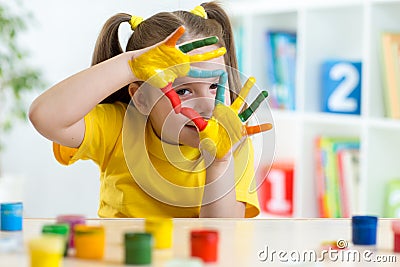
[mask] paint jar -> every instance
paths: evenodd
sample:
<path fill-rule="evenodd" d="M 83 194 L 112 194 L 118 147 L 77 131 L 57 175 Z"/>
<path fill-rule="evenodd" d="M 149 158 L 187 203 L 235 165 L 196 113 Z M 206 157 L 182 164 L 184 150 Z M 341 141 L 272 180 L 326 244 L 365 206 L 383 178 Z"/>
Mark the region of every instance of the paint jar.
<path fill-rule="evenodd" d="M 58 215 L 56 219 L 57 223 L 66 223 L 70 225 L 70 231 L 69 244 L 69 248 L 74 248 L 74 233 L 73 228 L 74 230 L 75 225 L 81 224 L 82 225 L 86 224 L 86 221 L 85 216 L 81 215 Z"/>
<path fill-rule="evenodd" d="M 63 253 L 65 245 L 65 240 L 61 236 L 49 235 L 43 235 L 43 236 L 32 239 L 28 242 L 28 246 L 30 255 L 30 267 L 61 267 L 62 263 Z"/>
<path fill-rule="evenodd" d="M 218 232 L 214 230 L 207 230 L 192 230 L 190 239 L 191 241 L 191 257 L 198 257 L 202 259 L 206 263 L 212 262 L 216 262 L 218 258 L 218 245 L 219 239 Z"/>
<path fill-rule="evenodd" d="M 75 248 L 75 257 L 83 259 L 102 259 L 104 255 L 105 245 L 105 231 L 103 226 L 76 225 L 74 228 Z"/>
<path fill-rule="evenodd" d="M 173 233 L 173 222 L 171 218 L 146 218 L 145 221 L 145 232 L 152 234 L 154 241 L 154 248 L 159 249 L 167 249 L 172 247 Z"/>
<path fill-rule="evenodd" d="M 394 233 L 394 252 L 400 252 L 400 220 L 393 220 L 392 223 L 392 229 Z"/>
<path fill-rule="evenodd" d="M 69 224 L 50 224 L 48 225 L 44 225 L 42 228 L 42 233 L 46 235 L 57 235 L 63 238 L 65 243 L 64 250 L 64 256 L 67 256 L 68 252 L 68 251 L 69 236 L 70 228 Z"/>
<path fill-rule="evenodd" d="M 376 245 L 377 229 L 377 224 L 378 218 L 375 216 L 353 216 L 352 219 L 352 241 L 354 245 Z"/>
<path fill-rule="evenodd" d="M 125 245 L 125 264 L 130 265 L 130 264 L 134 265 L 138 265 L 151 264 L 152 260 L 152 254 L 153 238 L 150 233 L 125 233 L 124 237 Z"/>
<path fill-rule="evenodd" d="M 1 220 L 1 228 L 0 226 L 1 231 L 21 231 L 22 229 L 23 213 L 23 206 L 22 202 L 16 202 L 12 203 L 4 203 L 0 204 Z"/>

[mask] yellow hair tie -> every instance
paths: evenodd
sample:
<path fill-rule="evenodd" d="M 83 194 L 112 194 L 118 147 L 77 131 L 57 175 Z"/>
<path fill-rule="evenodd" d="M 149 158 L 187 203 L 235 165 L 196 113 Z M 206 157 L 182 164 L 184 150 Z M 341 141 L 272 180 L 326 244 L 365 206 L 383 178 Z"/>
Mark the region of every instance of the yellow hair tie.
<path fill-rule="evenodd" d="M 131 26 L 131 29 L 134 30 L 135 30 L 138 25 L 142 22 L 143 22 L 143 18 L 141 17 L 132 15 L 130 20 L 129 22 Z"/>
<path fill-rule="evenodd" d="M 197 15 L 205 19 L 207 19 L 207 14 L 204 8 L 205 7 L 198 5 L 200 6 L 197 6 L 192 10 L 190 12 L 195 15 Z"/>

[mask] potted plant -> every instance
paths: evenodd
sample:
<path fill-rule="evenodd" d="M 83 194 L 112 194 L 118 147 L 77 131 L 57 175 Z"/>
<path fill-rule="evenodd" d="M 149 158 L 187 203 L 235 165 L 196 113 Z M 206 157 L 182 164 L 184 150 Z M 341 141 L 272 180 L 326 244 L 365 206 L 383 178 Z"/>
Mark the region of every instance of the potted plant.
<path fill-rule="evenodd" d="M 23 96 L 28 92 L 34 90 L 42 89 L 45 85 L 41 78 L 41 73 L 38 68 L 30 67 L 29 60 L 29 54 L 24 47 L 18 44 L 18 39 L 21 33 L 23 33 L 32 17 L 24 11 L 20 2 L 14 3 L 14 8 L 8 6 L 9 1 L 0 3 L 0 156 L 4 146 L 4 137 L 12 128 L 14 123 L 18 120 L 23 120 L 27 121 L 27 112 L 28 104 Z M 0 195 L 3 195 L 0 201 L 4 201 L 4 194 L 11 194 L 13 187 L 18 187 L 11 181 L 12 177 L 7 176 L 7 179 L 2 173 L 2 166 L 0 161 Z"/>

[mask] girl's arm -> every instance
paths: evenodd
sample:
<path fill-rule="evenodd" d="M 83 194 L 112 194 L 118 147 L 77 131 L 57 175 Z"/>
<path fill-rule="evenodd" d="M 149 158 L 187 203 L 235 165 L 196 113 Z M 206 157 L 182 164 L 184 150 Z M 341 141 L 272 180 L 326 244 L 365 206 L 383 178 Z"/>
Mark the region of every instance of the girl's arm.
<path fill-rule="evenodd" d="M 206 185 L 204 191 L 202 205 L 200 212 L 200 217 L 217 217 L 240 218 L 244 218 L 245 214 L 245 203 L 236 200 L 235 180 L 234 169 L 234 159 L 232 153 L 228 153 L 228 155 L 221 159 L 214 159 L 212 163 L 206 168 Z"/>
<path fill-rule="evenodd" d="M 100 102 L 108 96 L 126 85 L 139 80 L 146 81 L 154 75 L 167 69 L 171 66 L 179 65 L 180 67 L 168 72 L 154 80 L 156 87 L 166 89 L 178 77 L 185 76 L 190 69 L 190 62 L 208 60 L 222 55 L 227 51 L 223 47 L 203 54 L 195 55 L 188 55 L 180 50 L 188 52 L 196 48 L 216 43 L 218 39 L 214 37 L 202 39 L 177 48 L 176 43 L 184 32 L 184 28 L 181 26 L 163 41 L 152 46 L 139 50 L 126 52 L 112 58 L 76 74 L 55 85 L 36 99 L 32 104 L 29 113 L 29 118 L 37 130 L 45 137 L 62 145 L 70 147 L 78 147 L 83 140 L 85 131 L 84 116 Z M 178 102 L 174 105 L 180 106 Z"/>
<path fill-rule="evenodd" d="M 82 71 L 62 81 L 55 85 L 35 99 L 30 108 L 29 113 L 29 117 L 33 125 L 42 135 L 51 140 L 65 146 L 72 147 L 79 147 L 83 139 L 85 131 L 84 116 L 105 98 L 124 86 L 135 81 L 136 77 L 133 75 L 128 62 L 135 54 L 134 50 L 119 55 Z"/>

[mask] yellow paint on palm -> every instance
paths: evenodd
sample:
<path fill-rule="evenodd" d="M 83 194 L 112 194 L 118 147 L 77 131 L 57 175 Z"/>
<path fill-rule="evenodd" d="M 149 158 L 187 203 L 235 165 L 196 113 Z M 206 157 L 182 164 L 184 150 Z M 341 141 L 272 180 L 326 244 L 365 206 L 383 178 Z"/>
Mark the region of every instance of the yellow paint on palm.
<path fill-rule="evenodd" d="M 169 82 L 173 82 L 178 77 L 186 76 L 190 69 L 190 58 L 185 54 L 174 47 L 171 47 L 165 44 L 163 44 L 155 48 L 146 52 L 133 60 L 129 62 L 132 71 L 138 79 L 149 82 L 153 86 L 157 88 L 164 88 Z"/>
<path fill-rule="evenodd" d="M 175 33 L 166 40 L 166 42 L 128 61 L 132 71 L 137 78 L 143 81 L 146 81 L 156 88 L 164 88 L 170 83 L 174 82 L 176 78 L 186 76 L 190 70 L 190 63 L 192 62 L 205 61 L 222 56 L 226 53 L 226 47 L 221 47 L 211 51 L 200 54 L 191 55 L 185 54 L 188 52 L 197 48 L 214 44 L 218 41 L 218 38 L 214 37 L 198 40 L 188 44 L 181 46 L 184 52 L 176 47 L 176 43 L 183 34 L 185 30 L 182 26 L 177 29 Z"/>

